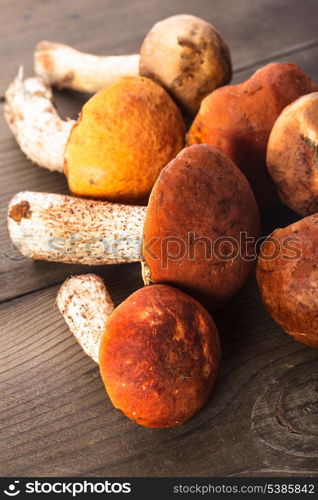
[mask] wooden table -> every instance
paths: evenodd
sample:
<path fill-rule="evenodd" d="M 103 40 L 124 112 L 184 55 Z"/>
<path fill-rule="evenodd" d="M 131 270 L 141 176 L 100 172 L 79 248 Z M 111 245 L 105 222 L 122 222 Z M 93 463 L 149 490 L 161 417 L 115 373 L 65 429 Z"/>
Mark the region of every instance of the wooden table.
<path fill-rule="evenodd" d="M 54 305 L 58 286 L 68 275 L 88 271 L 78 266 L 50 264 L 25 260 L 11 246 L 6 229 L 5 216 L 8 201 L 15 192 L 23 189 L 64 193 L 68 191 L 64 177 L 33 166 L 21 153 L 5 123 L 1 112 L 0 132 L 1 279 L 0 408 L 0 475 L 141 476 L 215 476 L 318 475 L 318 352 L 293 341 L 273 322 L 262 307 L 253 277 L 235 298 L 215 315 L 222 337 L 223 349 L 222 374 L 214 396 L 204 410 L 184 426 L 169 430 L 150 430 L 135 425 L 113 408 L 105 394 L 96 365 L 80 350 Z M 1 0 L 0 75 L 1 96 L 23 63 L 27 75 L 32 73 L 32 52 L 37 41 L 44 39 L 69 43 L 85 51 L 116 54 L 137 51 L 145 33 L 157 20 L 176 13 L 187 12 L 202 16 L 216 25 L 231 48 L 235 70 L 234 81 L 241 81 L 268 61 L 294 61 L 318 82 L 318 0 L 134 0 L 130 1 L 106 0 Z M 139 275 L 139 264 L 97 269 L 105 279 L 117 303 L 142 285 Z M 59 110 L 64 115 L 76 116 L 86 96 L 70 92 L 60 92 L 57 96 Z M 266 230 L 296 219 L 294 214 L 282 209 L 267 221 Z"/>

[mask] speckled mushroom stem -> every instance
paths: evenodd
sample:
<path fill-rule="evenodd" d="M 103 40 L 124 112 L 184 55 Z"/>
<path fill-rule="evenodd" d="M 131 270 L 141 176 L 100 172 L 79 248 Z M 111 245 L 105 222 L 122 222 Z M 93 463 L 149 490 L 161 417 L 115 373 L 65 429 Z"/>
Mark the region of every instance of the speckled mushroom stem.
<path fill-rule="evenodd" d="M 113 311 L 115 307 L 102 279 L 98 276 L 94 274 L 87 274 L 72 277 L 68 279 L 63 283 L 58 292 L 56 302 L 58 308 L 65 320 L 69 328 L 81 346 L 85 353 L 97 363 L 99 362 L 99 350 L 101 339 L 105 329 L 106 322 Z"/>
<path fill-rule="evenodd" d="M 137 76 L 139 73 L 139 55 L 135 54 L 122 56 L 97 56 L 79 51 L 67 45 L 45 41 L 40 41 L 37 46 L 34 55 L 34 67 L 35 73 L 50 83 L 60 88 L 71 88 L 80 91 L 90 92 L 94 93 L 108 86 L 123 76 Z"/>
<path fill-rule="evenodd" d="M 40 166 L 45 167 L 52 171 L 63 172 L 64 158 L 64 149 L 71 130 L 75 122 L 72 120 L 62 120 L 59 116 L 53 104 L 50 86 L 41 79 L 36 77 L 23 80 L 23 69 L 20 68 L 18 75 L 5 93 L 5 102 L 4 113 L 6 120 L 16 139 L 21 149 L 29 159 Z"/>
<path fill-rule="evenodd" d="M 146 207 L 125 205 L 77 198 L 70 196 L 56 194 L 29 192 L 20 192 L 10 201 L 8 213 L 8 226 L 11 239 L 14 244 L 24 256 L 34 259 L 88 265 L 99 265 L 135 262 L 141 260 L 141 246 Z"/>

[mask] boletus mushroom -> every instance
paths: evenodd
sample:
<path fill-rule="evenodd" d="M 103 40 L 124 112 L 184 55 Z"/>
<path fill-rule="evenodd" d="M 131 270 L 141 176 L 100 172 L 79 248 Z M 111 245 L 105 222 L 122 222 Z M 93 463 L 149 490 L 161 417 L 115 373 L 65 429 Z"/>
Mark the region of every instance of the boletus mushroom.
<path fill-rule="evenodd" d="M 152 191 L 147 208 L 82 199 L 56 194 L 21 192 L 11 200 L 8 215 L 8 223 L 11 239 L 23 255 L 36 259 L 93 265 L 140 261 L 144 262 L 144 283 L 162 283 L 174 285 L 193 295 L 212 309 L 222 304 L 242 286 L 254 266 L 255 254 L 254 246 L 259 234 L 259 214 L 253 193 L 245 177 L 235 165 L 218 149 L 208 145 L 194 145 L 183 150 L 162 171 Z"/>
<path fill-rule="evenodd" d="M 185 127 L 180 111 L 164 89 L 148 78 L 140 77 L 123 77 L 112 85 L 93 96 L 84 106 L 77 122 L 71 120 L 65 121 L 60 118 L 52 102 L 51 89 L 40 78 L 29 78 L 24 81 L 21 72 L 6 92 L 5 117 L 22 151 L 34 162 L 49 169 L 65 173 L 70 191 L 76 195 L 128 203 L 146 203 L 153 185 L 161 170 L 184 146 Z"/>
<path fill-rule="evenodd" d="M 280 197 L 284 204 L 303 216 L 311 215 L 318 212 L 318 92 L 314 92 L 298 99 L 284 109 L 276 121 L 270 134 L 267 151 L 267 166 L 270 174 L 275 183 Z"/>
<path fill-rule="evenodd" d="M 318 348 L 318 214 L 314 214 L 296 222 L 282 229 L 278 229 L 263 243 L 257 265 L 257 279 L 263 302 L 267 310 L 274 320 L 290 335 L 296 340 L 313 347 Z"/>
<path fill-rule="evenodd" d="M 318 86 L 297 66 L 291 63 L 272 63 L 256 71 L 248 80 L 240 84 L 225 86 L 214 91 L 203 100 L 199 111 L 193 123 L 187 136 L 188 144 L 203 143 L 208 143 L 218 147 L 228 155 L 247 177 L 252 187 L 261 212 L 267 211 L 274 207 L 278 201 L 275 186 L 268 172 L 266 165 L 266 151 L 269 135 L 276 120 L 283 109 L 294 100 L 303 95 L 318 90 Z"/>
<path fill-rule="evenodd" d="M 140 289 L 131 295 L 115 309 L 101 278 L 91 274 L 71 278 L 64 283 L 58 293 L 57 304 L 71 330 L 86 352 L 99 364 L 101 376 L 108 394 L 114 406 L 132 420 L 141 425 L 154 428 L 178 426 L 186 422 L 204 406 L 212 392 L 219 371 L 221 354 L 219 335 L 210 315 L 197 301 L 175 288 L 165 285 L 155 285 Z"/>
<path fill-rule="evenodd" d="M 231 61 L 229 49 L 213 26 L 202 19 L 191 15 L 177 15 L 165 19 L 155 24 L 146 37 L 141 47 L 140 55 L 116 56 L 97 56 L 80 52 L 66 45 L 44 41 L 40 42 L 35 49 L 34 64 L 35 73 L 51 83 L 60 87 L 66 87 L 88 92 L 96 92 L 112 83 L 122 76 L 126 75 L 135 76 L 139 74 L 150 78 L 164 86 L 182 108 L 190 114 L 195 114 L 203 97 L 216 88 L 229 82 L 231 78 Z"/>

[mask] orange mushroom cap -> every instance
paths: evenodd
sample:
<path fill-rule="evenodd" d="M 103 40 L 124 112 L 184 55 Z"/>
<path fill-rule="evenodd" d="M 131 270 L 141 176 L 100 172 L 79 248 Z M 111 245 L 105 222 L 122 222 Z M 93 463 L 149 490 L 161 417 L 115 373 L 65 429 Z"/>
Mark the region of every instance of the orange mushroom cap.
<path fill-rule="evenodd" d="M 101 375 L 108 394 L 114 406 L 119 409 L 129 418 L 142 425 L 149 427 L 170 427 L 182 424 L 199 411 L 209 398 L 217 377 L 220 365 L 220 343 L 216 326 L 208 313 L 197 301 L 178 290 L 166 285 L 155 285 L 143 288 L 134 293 L 116 308 L 109 319 L 101 342 L 99 362 Z"/>
<path fill-rule="evenodd" d="M 185 127 L 180 111 L 164 89 L 149 79 L 141 77 L 124 77 L 115 83 L 93 96 L 84 106 L 78 122 L 72 129 L 65 151 L 65 172 L 67 176 L 70 191 L 76 195 L 126 203 L 145 203 L 161 170 L 180 150 L 184 144 Z"/>

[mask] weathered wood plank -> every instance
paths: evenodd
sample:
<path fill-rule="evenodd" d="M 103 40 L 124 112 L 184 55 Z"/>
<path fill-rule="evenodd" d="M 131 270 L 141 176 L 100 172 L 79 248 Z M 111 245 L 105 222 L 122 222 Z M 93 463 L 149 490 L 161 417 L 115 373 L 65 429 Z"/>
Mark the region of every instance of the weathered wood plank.
<path fill-rule="evenodd" d="M 253 278 L 236 297 L 215 316 L 222 337 L 223 349 L 223 364 L 221 376 L 215 394 L 205 409 L 185 426 L 168 430 L 153 430 L 142 428 L 129 421 L 112 407 L 103 389 L 96 365 L 83 353 L 71 335 L 54 305 L 57 286 L 0 305 L 1 322 L 0 365 L 1 403 L 0 414 L 0 475 L 92 475 L 172 476 L 273 475 L 318 475 L 317 465 L 318 455 L 317 419 L 318 353 L 292 340 L 272 322 L 261 305 Z M 132 291 L 133 285 L 123 293 L 123 288 L 118 286 L 117 276 L 113 275 L 108 282 L 117 302 Z"/>
<path fill-rule="evenodd" d="M 50 39 L 75 45 L 80 49 L 100 53 L 107 51 L 119 54 L 138 50 L 147 30 L 159 19 L 182 12 L 198 15 L 212 22 L 221 31 L 232 50 L 234 67 L 241 67 L 275 54 L 279 54 L 292 48 L 300 48 L 317 40 L 317 5 L 315 0 L 264 0 L 256 2 L 252 0 L 212 0 L 203 0 L 196 2 L 189 0 L 163 0 L 159 1 L 137 0 L 131 2 L 112 0 L 71 1 L 59 0 L 2 0 L 1 5 L 2 35 L 0 42 L 0 51 L 6 70 L 0 73 L 0 89 L 4 89 L 15 75 L 18 64 L 24 64 L 29 72 L 32 67 L 32 52 L 37 41 L 41 39 Z"/>
<path fill-rule="evenodd" d="M 222 373 L 215 394 L 205 409 L 184 427 L 168 430 L 151 430 L 138 427 L 113 409 L 103 389 L 96 366 L 80 350 L 54 306 L 56 286 L 33 293 L 27 293 L 58 283 L 68 275 L 88 271 L 80 267 L 25 261 L 11 248 L 5 226 L 5 214 L 8 201 L 17 190 L 27 189 L 67 193 L 66 181 L 61 175 L 51 173 L 32 165 L 20 153 L 5 123 L 0 108 L 0 216 L 2 221 L 0 233 L 0 301 L 8 301 L 0 304 L 0 380 L 1 394 L 0 417 L 0 475 L 114 475 L 150 476 L 259 475 L 318 475 L 317 417 L 318 355 L 316 351 L 296 343 L 271 321 L 261 304 L 253 278 L 235 298 L 215 315 L 223 342 L 223 362 Z M 181 11 L 199 15 L 213 22 L 220 30 L 231 47 L 236 74 L 233 81 L 243 81 L 259 66 L 271 60 L 289 60 L 297 63 L 317 81 L 318 21 L 316 0 L 236 0 L 200 0 L 123 1 L 79 0 L 72 2 L 64 0 L 1 0 L 1 53 L 0 95 L 5 89 L 22 62 L 31 73 L 31 56 L 36 42 L 43 38 L 69 43 L 87 51 L 120 53 L 136 51 L 146 31 L 156 20 Z M 98 268 L 110 288 L 117 304 L 142 284 L 138 265 Z M 57 94 L 57 103 L 64 116 L 76 116 L 86 97 L 80 94 L 64 92 Z M 266 232 L 297 218 L 288 209 L 280 209 L 266 221 Z M 28 295 L 12 300 L 6 300 L 22 294 Z"/>
<path fill-rule="evenodd" d="M 246 69 L 238 69 L 234 74 L 233 79 L 233 83 L 238 83 L 250 77 L 252 73 L 264 65 L 270 62 L 292 62 L 300 66 L 314 81 L 318 82 L 318 70 L 316 62 L 318 54 L 318 43 L 306 49 L 281 55 L 276 55 L 272 58 L 266 59 Z"/>

